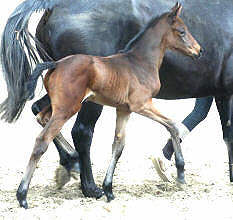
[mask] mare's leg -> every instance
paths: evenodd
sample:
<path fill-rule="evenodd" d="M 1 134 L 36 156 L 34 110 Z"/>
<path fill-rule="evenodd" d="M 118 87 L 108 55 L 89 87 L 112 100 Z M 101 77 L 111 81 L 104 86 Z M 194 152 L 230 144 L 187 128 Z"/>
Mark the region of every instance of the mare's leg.
<path fill-rule="evenodd" d="M 162 115 L 160 112 L 159 113 L 150 99 L 143 107 L 139 108 L 133 108 L 132 111 L 139 114 L 149 118 L 153 120 L 158 122 L 166 127 L 166 129 L 170 132 L 173 145 L 175 153 L 175 159 L 177 171 L 177 181 L 181 183 L 185 183 L 184 174 L 184 161 L 181 149 L 180 143 L 179 132 L 175 125 L 175 123 L 171 120 Z"/>
<path fill-rule="evenodd" d="M 193 110 L 182 122 L 179 126 L 178 129 L 179 129 L 180 141 L 182 141 L 197 125 L 205 119 L 209 111 L 213 101 L 213 97 L 206 97 L 202 98 L 197 98 L 195 102 L 195 105 Z M 167 143 L 164 147 L 163 149 L 163 153 L 166 159 L 171 160 L 172 154 L 173 156 L 174 151 L 171 139 L 169 139 Z"/>
<path fill-rule="evenodd" d="M 117 162 L 121 155 L 124 147 L 125 145 L 125 128 L 130 115 L 130 113 L 117 110 L 116 126 L 115 130 L 115 134 L 114 141 L 112 147 L 112 156 L 106 175 L 103 184 L 103 189 L 108 201 L 109 202 L 114 199 L 114 196 L 112 192 L 112 181 L 114 172 Z"/>
<path fill-rule="evenodd" d="M 91 165 L 90 154 L 90 148 L 93 136 L 95 124 L 99 117 L 102 111 L 103 106 L 90 102 L 83 102 L 82 107 L 77 117 L 76 121 L 72 130 L 72 136 L 75 148 L 79 154 L 80 165 L 80 169 L 81 187 L 84 196 L 88 197 L 92 197 L 99 198 L 103 195 L 103 191 L 97 187 L 94 181 Z"/>
<path fill-rule="evenodd" d="M 57 175 L 56 176 L 56 181 L 58 188 L 60 188 L 66 184 L 69 181 L 70 177 L 70 173 L 76 174 L 75 173 L 80 173 L 79 162 L 79 156 L 78 154 L 65 139 L 60 132 L 54 139 L 53 141 L 58 151 L 60 159 L 60 163 L 62 167 L 59 167 L 56 171 Z M 32 104 L 32 111 L 33 112 L 35 116 L 45 108 L 50 105 L 50 100 L 47 94 L 39 100 Z M 62 169 L 64 166 L 65 170 Z"/>
<path fill-rule="evenodd" d="M 223 137 L 224 141 L 226 144 L 228 149 L 229 165 L 229 172 L 230 182 L 233 182 L 233 126 L 232 122 L 231 125 L 228 125 L 228 121 L 229 103 L 229 99 L 231 99 L 231 96 L 226 96 L 222 97 L 215 97 L 215 99 L 218 110 L 219 113 L 222 126 L 223 133 Z M 232 116 L 230 117 L 233 117 L 233 113 Z"/>

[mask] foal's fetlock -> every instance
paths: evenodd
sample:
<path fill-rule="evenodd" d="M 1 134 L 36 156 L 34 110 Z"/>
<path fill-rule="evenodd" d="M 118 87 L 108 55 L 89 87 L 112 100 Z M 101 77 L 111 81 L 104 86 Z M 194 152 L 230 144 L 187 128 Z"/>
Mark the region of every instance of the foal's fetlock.
<path fill-rule="evenodd" d="M 177 169 L 177 181 L 182 184 L 186 184 L 184 171 L 184 167 L 182 167 L 184 166 L 180 167 L 176 165 Z"/>
<path fill-rule="evenodd" d="M 183 184 L 187 183 L 185 181 L 184 166 L 185 164 L 183 159 L 179 158 L 180 159 L 176 158 L 175 160 L 176 160 L 177 176 L 177 181 L 182 184 Z"/>

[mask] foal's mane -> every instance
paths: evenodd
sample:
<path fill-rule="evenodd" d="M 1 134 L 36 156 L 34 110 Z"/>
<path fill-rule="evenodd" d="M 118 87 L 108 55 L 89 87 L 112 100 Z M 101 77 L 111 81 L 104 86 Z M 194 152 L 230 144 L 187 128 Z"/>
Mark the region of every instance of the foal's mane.
<path fill-rule="evenodd" d="M 127 44 L 124 49 L 123 49 L 118 52 L 122 53 L 126 53 L 127 52 L 140 40 L 147 30 L 153 27 L 157 24 L 159 20 L 166 16 L 169 13 L 163 13 L 162 15 L 154 17 L 135 35 Z"/>

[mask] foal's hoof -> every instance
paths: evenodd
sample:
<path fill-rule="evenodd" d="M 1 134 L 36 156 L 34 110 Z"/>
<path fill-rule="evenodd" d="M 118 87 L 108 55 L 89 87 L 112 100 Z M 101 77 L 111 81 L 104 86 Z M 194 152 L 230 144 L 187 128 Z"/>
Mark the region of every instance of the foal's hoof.
<path fill-rule="evenodd" d="M 26 200 L 21 200 L 23 201 L 19 201 L 20 207 L 23 207 L 24 209 L 28 209 L 28 205 Z"/>
<path fill-rule="evenodd" d="M 107 202 L 110 202 L 115 199 L 115 196 L 113 195 L 112 188 L 112 184 L 107 184 L 104 182 L 103 186 L 104 194 L 105 194 L 107 198 Z"/>
<path fill-rule="evenodd" d="M 182 184 L 182 185 L 186 184 L 186 182 L 184 178 L 180 179 L 181 178 L 177 178 L 176 181 L 178 184 Z"/>
<path fill-rule="evenodd" d="M 115 196 L 111 193 L 105 193 L 105 194 L 107 198 L 107 202 L 110 202 L 115 199 Z"/>
<path fill-rule="evenodd" d="M 103 190 L 95 186 L 96 187 L 91 188 L 83 187 L 82 185 L 82 190 L 83 194 L 85 197 L 89 197 L 98 199 L 102 197 L 104 194 Z"/>
<path fill-rule="evenodd" d="M 28 209 L 28 202 L 27 204 L 25 193 L 21 193 L 17 191 L 17 192 L 16 196 L 19 203 L 20 207 L 22 207 L 26 209 Z"/>
<path fill-rule="evenodd" d="M 174 180 L 171 174 L 171 171 L 167 168 L 166 167 L 163 161 L 158 157 L 154 158 L 154 157 L 149 158 L 151 159 L 157 173 L 161 179 L 162 180 L 165 182 L 172 182 Z"/>
<path fill-rule="evenodd" d="M 22 207 L 26 209 L 28 209 L 28 205 L 26 200 L 27 194 L 27 190 L 25 190 L 25 184 L 23 180 L 22 180 L 18 188 L 16 195 L 17 199 L 19 203 L 20 207 Z"/>

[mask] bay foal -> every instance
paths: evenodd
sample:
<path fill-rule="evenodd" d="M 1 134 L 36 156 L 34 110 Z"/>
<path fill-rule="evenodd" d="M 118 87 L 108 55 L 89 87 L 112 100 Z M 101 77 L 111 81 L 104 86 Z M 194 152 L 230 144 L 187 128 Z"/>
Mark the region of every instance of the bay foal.
<path fill-rule="evenodd" d="M 21 207 L 28 208 L 26 197 L 29 185 L 37 163 L 42 155 L 47 149 L 48 145 L 59 132 L 66 121 L 80 110 L 82 103 L 86 98 L 91 101 L 98 103 L 115 107 L 117 116 L 116 121 L 115 137 L 112 148 L 112 158 L 107 171 L 103 184 L 103 189 L 108 201 L 115 199 L 112 190 L 112 184 L 113 174 L 118 160 L 121 154 L 125 144 L 125 128 L 131 112 L 134 112 L 156 121 L 165 126 L 170 133 L 174 147 L 177 171 L 177 180 L 184 184 L 184 162 L 180 146 L 178 131 L 173 122 L 173 121 L 164 116 L 157 110 L 152 102 L 152 97 L 156 96 L 160 89 L 159 71 L 166 49 L 171 49 L 180 51 L 185 54 L 194 57 L 199 56 L 201 48 L 189 32 L 187 28 L 179 16 L 182 7 L 177 3 L 170 12 L 165 13 L 151 20 L 147 26 L 130 41 L 123 52 L 118 54 L 106 57 L 99 57 L 80 54 L 66 57 L 56 62 L 50 62 L 37 65 L 26 87 L 25 98 L 33 98 L 37 80 L 43 70 L 50 69 L 45 76 L 44 83 L 46 89 L 51 100 L 51 108 L 45 108 L 38 116 L 38 121 L 45 127 L 37 138 L 30 160 L 23 178 L 17 192 L 17 198 Z"/>

